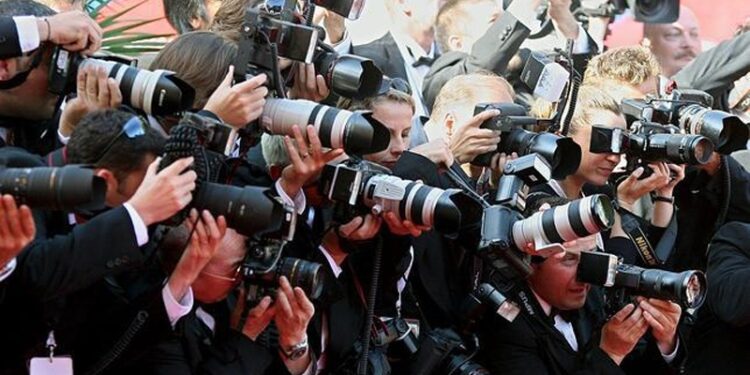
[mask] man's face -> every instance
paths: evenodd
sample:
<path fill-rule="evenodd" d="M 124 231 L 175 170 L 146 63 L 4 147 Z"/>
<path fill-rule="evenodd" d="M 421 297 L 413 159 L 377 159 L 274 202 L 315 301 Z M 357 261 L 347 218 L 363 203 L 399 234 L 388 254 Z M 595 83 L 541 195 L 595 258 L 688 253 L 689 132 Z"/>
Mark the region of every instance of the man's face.
<path fill-rule="evenodd" d="M 374 106 L 373 111 L 373 118 L 381 122 L 390 131 L 390 142 L 388 148 L 378 153 L 366 155 L 365 159 L 392 169 L 404 151 L 408 149 L 410 139 L 411 121 L 414 114 L 410 105 L 391 101 L 385 101 Z"/>
<path fill-rule="evenodd" d="M 463 6 L 466 19 L 461 25 L 455 25 L 456 29 L 456 35 L 449 36 L 449 44 L 452 51 L 458 51 L 470 53 L 475 42 L 485 34 L 495 20 L 500 16 L 502 9 L 500 5 L 494 0 L 489 0 L 476 3 L 470 3 Z"/>
<path fill-rule="evenodd" d="M 109 207 L 116 207 L 128 201 L 133 196 L 144 179 L 148 166 L 157 158 L 152 154 L 147 154 L 144 158 L 143 162 L 140 168 L 129 173 L 117 181 L 106 181 L 108 182 L 106 197 L 106 202 Z M 110 177 L 106 177 L 105 179 L 110 179 Z"/>
<path fill-rule="evenodd" d="M 443 119 L 443 125 L 449 138 L 461 127 L 470 121 L 474 116 L 474 109 L 477 104 L 486 103 L 513 103 L 513 98 L 503 87 L 496 87 L 492 89 L 481 89 L 477 94 L 476 101 L 467 105 L 453 106 L 445 119 Z"/>
<path fill-rule="evenodd" d="M 245 242 L 246 238 L 232 229 L 228 229 L 215 255 L 204 268 L 191 286 L 195 294 L 195 298 L 202 303 L 214 303 L 223 300 L 239 283 L 238 276 L 239 278 L 238 270 L 245 256 L 246 250 Z"/>
<path fill-rule="evenodd" d="M 596 244 L 596 235 L 577 240 L 576 248 L 569 248 L 564 252 L 553 255 L 540 264 L 534 266 L 534 272 L 528 279 L 529 284 L 536 294 L 553 307 L 563 311 L 579 309 L 584 305 L 590 285 L 577 281 L 577 270 L 581 250 L 591 250 Z"/>
<path fill-rule="evenodd" d="M 620 161 L 620 155 L 609 153 L 592 153 L 589 151 L 590 145 L 591 129 L 591 125 L 601 125 L 609 127 L 615 127 L 626 129 L 626 123 L 624 118 L 608 111 L 595 111 L 591 117 L 591 123 L 576 129 L 576 131 L 571 137 L 581 148 L 582 153 L 580 165 L 574 176 L 597 186 L 605 185 L 611 174 Z"/>
<path fill-rule="evenodd" d="M 52 118 L 55 113 L 58 96 L 51 94 L 48 90 L 48 83 L 49 57 L 45 56 L 41 65 L 31 71 L 24 83 L 19 86 L 12 89 L 0 91 L 0 115 L 25 119 L 30 120 L 47 120 Z M 18 71 L 22 72 L 28 70 L 31 64 L 31 58 L 25 58 L 20 60 Z M 47 53 L 44 49 L 35 53 Z"/>
<path fill-rule="evenodd" d="M 424 30 L 433 27 L 435 22 L 438 11 L 438 0 L 401 0 L 403 3 L 405 12 L 409 14 L 408 20 L 409 26 Z M 399 2 L 399 0 L 391 0 L 394 1 Z"/>
<path fill-rule="evenodd" d="M 663 74 L 668 77 L 672 77 L 680 70 L 694 59 L 698 54 L 702 52 L 702 47 L 700 37 L 700 32 L 697 19 L 692 11 L 685 7 L 681 7 L 680 12 L 680 16 L 677 22 L 670 24 L 660 24 L 648 25 L 645 29 L 645 36 L 650 42 L 650 47 L 660 64 Z"/>

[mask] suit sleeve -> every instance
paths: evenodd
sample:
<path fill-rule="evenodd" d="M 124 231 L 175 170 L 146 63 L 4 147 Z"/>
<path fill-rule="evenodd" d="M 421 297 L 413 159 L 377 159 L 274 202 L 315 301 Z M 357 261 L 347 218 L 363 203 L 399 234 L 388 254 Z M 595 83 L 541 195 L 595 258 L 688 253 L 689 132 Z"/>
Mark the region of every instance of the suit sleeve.
<path fill-rule="evenodd" d="M 750 281 L 750 249 L 747 244 L 747 236 L 750 226 L 736 222 L 727 224 L 719 230 L 710 246 L 709 251 L 707 270 L 708 287 L 707 296 L 707 303 L 721 320 L 738 327 L 747 327 L 750 322 L 750 288 L 745 287 Z"/>
<path fill-rule="evenodd" d="M 446 82 L 455 76 L 473 73 L 480 70 L 488 70 L 499 74 L 505 71 L 511 58 L 515 55 L 523 42 L 530 35 L 530 30 L 521 23 L 509 12 L 505 12 L 480 39 L 475 42 L 470 55 L 467 55 L 456 63 L 451 65 L 440 64 L 440 57 L 435 63 L 425 78 L 423 86 L 423 96 L 428 107 L 431 109 L 439 92 Z"/>
<path fill-rule="evenodd" d="M 123 271 L 141 263 L 145 258 L 137 243 L 135 231 L 129 215 L 123 206 L 97 216 L 87 223 L 76 226 L 70 234 L 32 242 L 19 257 L 19 266 L 9 280 L 13 283 L 12 287 L 20 289 L 43 300 L 65 295 L 85 288 L 106 276 Z"/>
<path fill-rule="evenodd" d="M 23 54 L 20 43 L 16 24 L 12 17 L 0 17 L 0 58 L 3 59 L 11 58 L 20 56 Z"/>
<path fill-rule="evenodd" d="M 678 87 L 694 89 L 705 91 L 715 96 L 726 90 L 738 79 L 745 75 L 750 68 L 750 33 L 745 33 L 730 40 L 721 43 L 715 47 L 698 55 L 692 62 L 677 73 L 673 78 L 677 83 Z"/>

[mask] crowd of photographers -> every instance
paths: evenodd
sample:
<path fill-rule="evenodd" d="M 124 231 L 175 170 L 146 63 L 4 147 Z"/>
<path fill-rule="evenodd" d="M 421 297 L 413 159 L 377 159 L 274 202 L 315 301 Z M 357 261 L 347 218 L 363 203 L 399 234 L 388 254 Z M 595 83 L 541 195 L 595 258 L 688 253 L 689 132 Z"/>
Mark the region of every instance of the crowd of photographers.
<path fill-rule="evenodd" d="M 584 8 L 576 1 L 384 0 L 390 19 L 389 33 L 365 45 L 353 45 L 344 19 L 358 19 L 363 0 L 164 0 L 167 19 L 179 33 L 146 67 L 100 50 L 104 33 L 98 24 L 82 11 L 57 12 L 32 0 L 2 0 L 0 4 L 0 304 L 0 374 L 135 374 L 494 374 L 745 373 L 750 359 L 750 175 L 742 162 L 748 147 L 750 34 L 745 32 L 702 52 L 697 17 L 678 1 L 644 2 L 601 1 L 599 8 Z M 604 50 L 596 28 L 626 10 L 644 24 L 644 45 Z M 541 38 L 547 50 L 526 47 Z"/>

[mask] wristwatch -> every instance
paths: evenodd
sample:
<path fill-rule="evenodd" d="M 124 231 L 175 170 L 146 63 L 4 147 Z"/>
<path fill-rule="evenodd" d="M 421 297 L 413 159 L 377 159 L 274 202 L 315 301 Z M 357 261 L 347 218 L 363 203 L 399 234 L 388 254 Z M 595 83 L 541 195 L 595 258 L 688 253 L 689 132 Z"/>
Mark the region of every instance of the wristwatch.
<path fill-rule="evenodd" d="M 288 359 L 292 361 L 296 360 L 304 356 L 307 351 L 308 347 L 308 341 L 306 335 L 299 343 L 288 347 L 284 347 L 280 346 L 280 349 L 283 355 Z"/>

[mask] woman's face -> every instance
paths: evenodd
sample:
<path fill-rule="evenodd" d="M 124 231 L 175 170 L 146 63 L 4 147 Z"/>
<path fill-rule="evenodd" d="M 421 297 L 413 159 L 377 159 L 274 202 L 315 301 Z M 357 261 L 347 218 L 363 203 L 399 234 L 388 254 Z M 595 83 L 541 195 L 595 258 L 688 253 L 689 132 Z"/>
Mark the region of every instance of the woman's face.
<path fill-rule="evenodd" d="M 571 137 L 581 148 L 582 155 L 580 164 L 575 176 L 583 180 L 588 183 L 598 186 L 605 185 L 611 174 L 620 161 L 620 155 L 612 153 L 591 153 L 589 150 L 590 146 L 591 126 L 596 125 L 626 129 L 626 123 L 624 117 L 608 111 L 600 110 L 592 112 L 591 123 L 581 127 Z"/>

